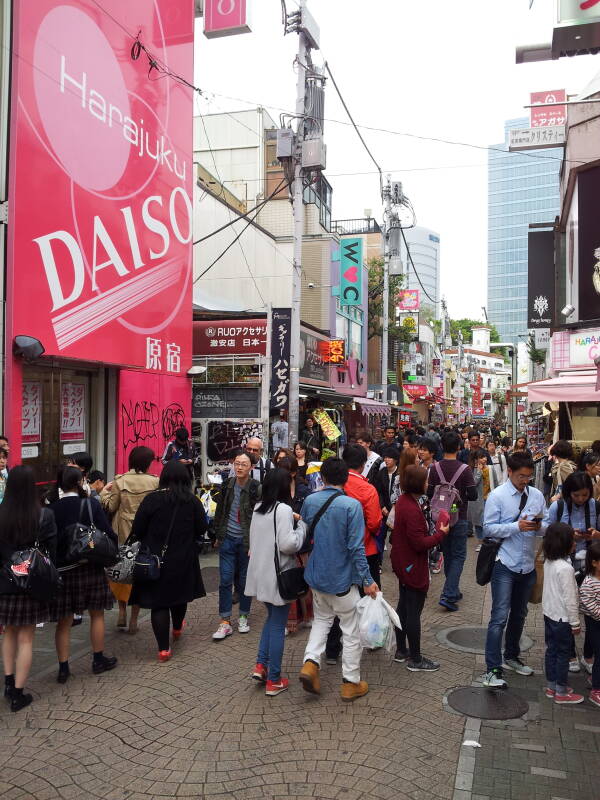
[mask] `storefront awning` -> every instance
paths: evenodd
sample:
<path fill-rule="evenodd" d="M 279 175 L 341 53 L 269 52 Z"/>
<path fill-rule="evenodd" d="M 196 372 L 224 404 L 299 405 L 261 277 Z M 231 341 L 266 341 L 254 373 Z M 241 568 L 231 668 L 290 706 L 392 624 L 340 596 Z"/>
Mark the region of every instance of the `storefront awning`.
<path fill-rule="evenodd" d="M 391 411 L 389 404 L 371 399 L 359 398 L 354 398 L 354 403 L 359 406 L 363 414 L 367 416 L 372 414 L 383 415 L 390 415 Z"/>
<path fill-rule="evenodd" d="M 600 402 L 600 391 L 596 391 L 596 372 L 574 372 L 572 373 L 564 373 L 555 378 L 549 379 L 528 384 L 527 389 L 529 402 L 545 402 L 549 401 L 576 402 Z"/>

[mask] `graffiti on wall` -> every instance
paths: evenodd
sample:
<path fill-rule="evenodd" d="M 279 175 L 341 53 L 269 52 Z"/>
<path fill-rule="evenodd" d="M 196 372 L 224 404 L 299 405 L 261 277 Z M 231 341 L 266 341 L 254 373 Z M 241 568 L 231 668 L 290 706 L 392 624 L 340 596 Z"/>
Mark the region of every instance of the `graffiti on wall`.
<path fill-rule="evenodd" d="M 207 446 L 206 453 L 209 466 L 227 461 L 229 452 L 236 448 L 243 448 L 248 440 L 253 437 L 263 438 L 263 425 L 259 422 L 249 422 L 227 421 L 209 421 L 207 431 Z"/>

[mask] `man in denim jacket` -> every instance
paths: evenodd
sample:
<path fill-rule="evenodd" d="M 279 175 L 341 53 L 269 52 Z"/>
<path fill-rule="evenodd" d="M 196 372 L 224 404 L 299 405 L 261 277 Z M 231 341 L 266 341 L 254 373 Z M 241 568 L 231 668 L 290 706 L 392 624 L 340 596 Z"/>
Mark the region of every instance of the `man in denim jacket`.
<path fill-rule="evenodd" d="M 379 590 L 371 576 L 364 549 L 364 520 L 362 508 L 358 501 L 343 494 L 343 488 L 348 479 L 348 468 L 342 459 L 330 458 L 323 462 L 321 473 L 325 486 L 323 490 L 310 496 L 305 500 L 302 512 L 303 519 L 308 527 L 323 505 L 334 495 L 334 499 L 319 520 L 313 532 L 314 546 L 305 573 L 305 579 L 313 592 L 314 620 L 304 656 L 304 664 L 299 677 L 304 689 L 311 693 L 320 694 L 320 660 L 325 650 L 327 637 L 335 617 L 339 617 L 343 638 L 342 672 L 344 681 L 341 688 L 341 698 L 347 702 L 367 694 L 368 682 L 360 680 L 360 661 L 362 650 L 360 642 L 357 603 L 360 598 L 358 586 L 362 586 L 365 593 L 373 597 Z"/>

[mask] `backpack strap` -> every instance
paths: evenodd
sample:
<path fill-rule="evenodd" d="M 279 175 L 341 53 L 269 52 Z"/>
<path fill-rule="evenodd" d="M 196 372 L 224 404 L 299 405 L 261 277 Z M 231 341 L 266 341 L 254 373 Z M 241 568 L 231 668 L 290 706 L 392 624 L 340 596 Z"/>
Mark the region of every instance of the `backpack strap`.
<path fill-rule="evenodd" d="M 454 475 L 449 481 L 445 481 L 451 486 L 454 487 L 456 482 L 462 474 L 468 467 L 468 465 L 462 462 L 459 466 Z"/>

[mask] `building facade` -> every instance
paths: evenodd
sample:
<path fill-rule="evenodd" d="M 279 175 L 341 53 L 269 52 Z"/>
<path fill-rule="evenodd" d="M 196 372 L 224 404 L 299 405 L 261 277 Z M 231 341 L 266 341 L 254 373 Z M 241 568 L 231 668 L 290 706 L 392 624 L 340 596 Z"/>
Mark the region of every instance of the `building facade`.
<path fill-rule="evenodd" d="M 406 252 L 406 248 L 402 240 L 401 245 L 401 257 L 407 277 L 407 289 L 420 291 L 420 302 L 422 307 L 428 307 L 434 310 L 435 318 L 439 318 L 440 298 L 440 237 L 438 233 L 425 227 L 418 226 L 413 228 L 407 228 L 404 232 L 412 259 L 412 264 Z M 420 279 L 419 283 L 416 272 Z"/>
<path fill-rule="evenodd" d="M 507 121 L 505 125 L 505 143 L 491 145 L 488 156 L 488 279 L 487 308 L 489 321 L 499 330 L 501 341 L 519 342 L 519 336 L 527 336 L 527 317 L 528 230 L 530 223 L 553 223 L 560 209 L 559 182 L 562 151 L 558 148 L 530 151 L 526 153 L 508 152 L 508 130 L 530 126 L 527 117 Z"/>

